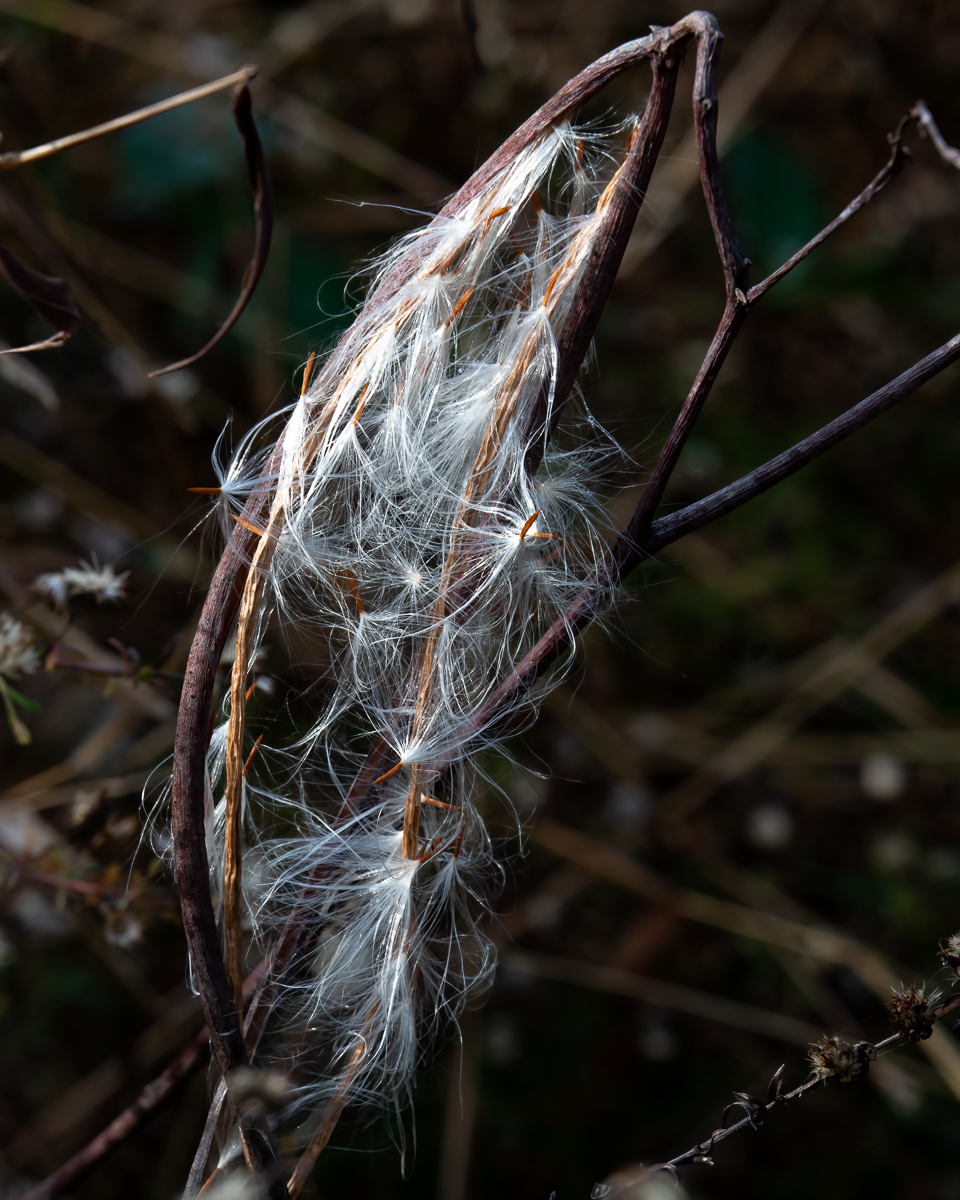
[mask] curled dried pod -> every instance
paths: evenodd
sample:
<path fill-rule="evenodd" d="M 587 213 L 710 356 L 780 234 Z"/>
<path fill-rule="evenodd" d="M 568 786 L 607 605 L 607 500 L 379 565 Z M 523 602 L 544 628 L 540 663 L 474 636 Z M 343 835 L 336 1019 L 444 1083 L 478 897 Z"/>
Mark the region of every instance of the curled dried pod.
<path fill-rule="evenodd" d="M 870 1057 L 864 1050 L 865 1042 L 854 1046 L 838 1035 L 821 1039 L 817 1044 L 811 1046 L 808 1057 L 813 1073 L 825 1082 L 828 1078 L 837 1077 L 844 1083 L 867 1074 Z"/>
<path fill-rule="evenodd" d="M 898 990 L 893 989 L 893 994 L 885 1006 L 889 1019 L 895 1030 L 911 1042 L 928 1039 L 932 1033 L 935 1018 L 934 1009 L 940 995 L 938 991 L 929 994 L 922 989 L 912 985 Z"/>
<path fill-rule="evenodd" d="M 948 938 L 941 940 L 938 956 L 946 967 L 950 969 L 954 975 L 960 978 L 960 933 L 956 933 Z"/>

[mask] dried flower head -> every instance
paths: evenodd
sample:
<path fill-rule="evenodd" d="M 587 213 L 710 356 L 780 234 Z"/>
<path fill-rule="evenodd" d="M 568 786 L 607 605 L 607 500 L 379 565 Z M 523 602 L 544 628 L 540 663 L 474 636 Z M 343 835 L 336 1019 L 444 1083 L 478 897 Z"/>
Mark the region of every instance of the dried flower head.
<path fill-rule="evenodd" d="M 101 566 L 94 557 L 93 563 L 82 560 L 78 568 L 69 567 L 58 573 L 48 573 L 37 576 L 32 588 L 61 608 L 65 607 L 69 598 L 81 595 L 90 595 L 95 597 L 98 604 L 109 602 L 119 602 L 125 596 L 125 584 L 130 572 L 118 575 L 111 564 Z"/>
<path fill-rule="evenodd" d="M 94 596 L 98 603 L 119 602 L 125 595 L 124 586 L 130 572 L 117 575 L 112 565 L 108 564 L 101 566 L 95 558 L 91 564 L 81 559 L 80 568 L 66 568 L 62 574 L 72 596 L 87 594 Z"/>
<path fill-rule="evenodd" d="M 941 947 L 937 953 L 943 964 L 951 970 L 956 977 L 960 978 L 960 933 L 957 933 L 941 941 Z"/>
<path fill-rule="evenodd" d="M 7 613 L 2 613 L 0 617 L 0 675 L 10 678 L 17 678 L 22 675 L 35 673 L 39 665 L 39 659 L 34 643 L 34 636 L 25 626 Z"/>
<path fill-rule="evenodd" d="M 927 1039 L 932 1035 L 934 1018 L 933 1012 L 940 995 L 939 990 L 928 994 L 922 989 L 912 985 L 899 990 L 893 989 L 893 995 L 886 1003 L 887 1014 L 894 1028 L 910 1042 Z"/>
<path fill-rule="evenodd" d="M 831 1036 L 823 1039 L 811 1048 L 808 1057 L 811 1064 L 813 1073 L 824 1081 L 835 1076 L 844 1082 L 866 1075 L 870 1061 L 876 1057 L 876 1051 L 867 1043 L 859 1043 L 855 1046 L 838 1036 Z"/>

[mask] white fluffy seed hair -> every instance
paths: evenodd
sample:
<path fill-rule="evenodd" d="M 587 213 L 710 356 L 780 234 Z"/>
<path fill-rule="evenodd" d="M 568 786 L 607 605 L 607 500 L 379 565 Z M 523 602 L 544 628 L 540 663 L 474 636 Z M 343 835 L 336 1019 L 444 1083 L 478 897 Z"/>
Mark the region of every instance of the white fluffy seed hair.
<path fill-rule="evenodd" d="M 268 568 L 257 636 L 277 614 L 282 627 L 306 626 L 328 649 L 329 676 L 311 728 L 287 746 L 262 745 L 244 781 L 244 901 L 257 947 L 267 950 L 292 916 L 316 933 L 311 967 L 301 970 L 280 1003 L 287 1039 L 276 1055 L 296 1081 L 300 1106 L 343 1094 L 394 1106 L 405 1097 L 426 1037 L 492 979 L 495 952 L 480 922 L 497 865 L 490 839 L 474 803 L 477 749 L 494 736 L 466 732 L 497 684 L 595 574 L 605 543 L 590 486 L 611 446 L 581 406 L 571 405 L 555 438 L 550 438 L 558 367 L 556 341 L 601 229 L 626 134 L 604 137 L 561 123 L 522 148 L 461 211 L 403 239 L 383 260 L 373 286 L 395 280 L 378 304 L 370 304 L 287 417 L 273 511 L 282 510 L 282 529 Z M 211 740 L 208 844 L 215 901 L 223 882 L 223 823 L 224 723 Z M 266 459 L 264 431 L 246 439 L 224 474 L 223 510 L 239 512 Z M 347 794 L 365 761 L 378 778 L 356 803 Z"/>

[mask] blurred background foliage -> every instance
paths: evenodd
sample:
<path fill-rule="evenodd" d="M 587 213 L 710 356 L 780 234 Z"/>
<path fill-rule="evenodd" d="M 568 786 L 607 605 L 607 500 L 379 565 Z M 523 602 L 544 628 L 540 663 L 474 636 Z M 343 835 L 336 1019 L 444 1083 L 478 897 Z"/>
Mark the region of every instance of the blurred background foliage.
<path fill-rule="evenodd" d="M 39 270 L 69 279 L 85 322 L 65 348 L 30 358 L 0 357 L 0 582 L 8 608 L 59 661 L 14 683 L 40 709 L 22 713 L 33 740 L 19 747 L 4 727 L 0 814 L 0 1127 L 4 1195 L 17 1195 L 83 1145 L 198 1028 L 170 877 L 144 839 L 140 792 L 160 796 L 183 664 L 217 546 L 190 486 L 215 485 L 210 450 L 229 421 L 228 442 L 293 398 L 307 353 L 329 347 L 356 306 L 370 262 L 395 234 L 418 224 L 553 90 L 598 54 L 684 14 L 678 0 L 320 0 L 302 5 L 221 0 L 0 0 L 0 117 L 6 150 L 42 143 L 256 61 L 254 104 L 276 187 L 276 239 L 261 289 L 233 334 L 196 368 L 149 382 L 145 371 L 198 349 L 230 308 L 253 240 L 241 147 L 222 94 L 0 178 L 0 242 Z M 487 763 L 522 815 L 524 838 L 492 789 L 486 811 L 511 861 L 497 906 L 503 966 L 488 1002 L 424 1071 L 407 1128 L 405 1179 L 388 1127 L 347 1120 L 313 1176 L 314 1195 L 584 1197 L 611 1172 L 673 1155 L 710 1132 L 734 1089 L 761 1094 L 779 1063 L 799 1083 L 808 1039 L 827 1033 L 880 1039 L 888 982 L 946 981 L 934 954 L 960 922 L 960 566 L 957 557 L 960 384 L 954 368 L 817 464 L 715 526 L 685 539 L 635 575 L 604 629 L 591 630 L 568 682 L 514 747 L 520 771 Z M 949 141 L 960 142 L 960 12 L 944 0 L 722 0 L 724 173 L 734 220 L 759 279 L 841 209 L 884 163 L 887 133 L 915 98 L 925 97 Z M 831 418 L 956 332 L 960 321 L 960 184 L 914 136 L 915 163 L 864 213 L 765 300 L 736 344 L 667 497 L 672 508 L 737 477 Z M 939 1027 L 930 1041 L 881 1061 L 866 1084 L 832 1086 L 718 1149 L 716 1165 L 683 1173 L 690 1195 L 953 1198 L 960 1195 L 960 1051 Z M 687 70 L 658 177 L 603 321 L 583 387 L 593 411 L 630 451 L 635 466 L 610 488 L 612 519 L 622 521 L 699 364 L 722 307 L 722 279 L 690 158 Z M 201 1126 L 209 1084 L 203 1071 L 73 1193 L 79 1197 L 178 1195 Z M 75 600 L 70 620 L 30 590 L 34 578 L 93 558 L 130 573 L 120 604 Z M 274 685 L 253 701 L 277 722 L 296 721 L 319 656 L 276 630 L 263 669 Z M 597 867 L 597 846 L 641 862 L 675 890 L 644 896 Z M 804 953 L 728 916 L 718 900 L 808 927 Z M 10 289 L 0 291 L 0 333 L 13 346 L 45 332 Z M 641 106 L 646 82 L 640 71 L 607 90 L 606 110 L 619 117 Z M 830 951 L 824 928 L 850 935 L 846 959 Z"/>

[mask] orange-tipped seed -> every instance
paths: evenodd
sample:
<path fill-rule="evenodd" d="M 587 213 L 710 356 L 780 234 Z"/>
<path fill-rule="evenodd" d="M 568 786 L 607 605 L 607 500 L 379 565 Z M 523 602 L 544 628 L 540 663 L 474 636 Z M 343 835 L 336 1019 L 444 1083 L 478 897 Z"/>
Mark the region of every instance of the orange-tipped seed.
<path fill-rule="evenodd" d="M 562 265 L 557 268 L 550 278 L 547 285 L 544 297 L 543 306 L 547 307 L 554 286 L 563 269 Z"/>
<path fill-rule="evenodd" d="M 260 734 L 257 738 L 244 763 L 242 770 L 242 775 L 245 777 L 252 761 L 259 748 L 264 735 Z"/>
<path fill-rule="evenodd" d="M 390 778 L 398 772 L 404 764 L 402 759 L 392 768 L 373 781 L 374 785 L 384 781 Z"/>
<path fill-rule="evenodd" d="M 491 212 L 488 216 L 484 228 L 485 232 L 496 218 L 510 211 L 511 206 L 508 205 L 499 207 Z"/>
<path fill-rule="evenodd" d="M 426 803 L 441 809 L 460 812 L 463 809 L 459 806 L 453 805 L 422 794 L 421 797 L 421 803 Z"/>
<path fill-rule="evenodd" d="M 248 530 L 260 536 L 265 536 L 265 531 L 259 528 L 241 517 L 234 514 L 231 514 L 236 522 Z"/>
<path fill-rule="evenodd" d="M 357 407 L 353 419 L 353 424 L 355 425 L 359 422 L 365 403 L 366 395 L 370 385 L 368 380 L 368 382 L 364 384 Z"/>
<path fill-rule="evenodd" d="M 523 541 L 528 532 L 540 514 L 541 510 L 538 508 L 525 522 L 521 529 L 519 536 L 519 540 Z"/>
<path fill-rule="evenodd" d="M 315 352 L 311 351 L 303 375 L 300 395 L 302 399 L 306 392 L 309 384 L 311 372 L 315 357 Z"/>
<path fill-rule="evenodd" d="M 464 836 L 466 823 L 464 819 L 461 825 L 460 833 L 453 851 L 453 858 L 458 859 Z"/>
<path fill-rule="evenodd" d="M 471 285 L 457 303 L 445 323 L 446 326 L 451 325 L 469 301 L 473 291 L 473 287 Z"/>
<path fill-rule="evenodd" d="M 352 572 L 348 571 L 345 573 L 348 586 L 357 606 L 358 614 L 362 616 L 364 613 L 364 607 L 356 579 Z"/>

